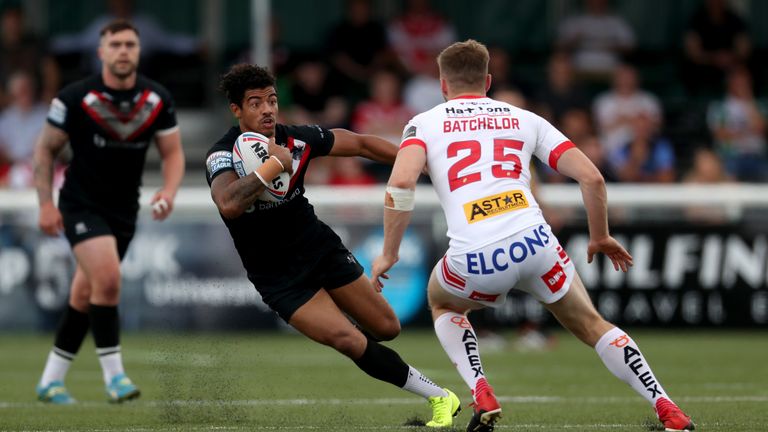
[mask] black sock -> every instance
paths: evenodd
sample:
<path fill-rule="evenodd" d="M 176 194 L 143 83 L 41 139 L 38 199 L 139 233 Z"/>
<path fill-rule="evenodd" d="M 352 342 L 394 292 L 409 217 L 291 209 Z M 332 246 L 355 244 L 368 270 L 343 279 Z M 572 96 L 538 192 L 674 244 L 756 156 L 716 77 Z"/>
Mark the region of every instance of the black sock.
<path fill-rule="evenodd" d="M 368 338 L 366 348 L 362 356 L 358 359 L 354 361 L 359 368 L 372 377 L 392 384 L 401 388 L 406 384 L 408 377 L 410 368 L 394 350 L 380 344 L 372 339 Z"/>
<path fill-rule="evenodd" d="M 89 326 L 89 315 L 75 309 L 68 305 L 62 317 L 57 329 L 54 344 L 55 349 L 54 352 L 70 360 L 77 354 L 87 333 Z"/>
<path fill-rule="evenodd" d="M 91 326 L 96 348 L 106 348 L 117 347 L 119 344 L 119 323 L 118 310 L 117 306 L 101 306 L 90 304 L 89 314 L 91 321 Z"/>

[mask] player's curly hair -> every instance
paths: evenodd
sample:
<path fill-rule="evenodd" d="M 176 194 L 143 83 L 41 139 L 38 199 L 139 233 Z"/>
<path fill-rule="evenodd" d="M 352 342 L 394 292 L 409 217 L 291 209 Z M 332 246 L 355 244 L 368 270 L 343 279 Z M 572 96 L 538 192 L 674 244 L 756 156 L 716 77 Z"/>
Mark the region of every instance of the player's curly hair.
<path fill-rule="evenodd" d="M 241 107 L 246 90 L 259 89 L 270 87 L 275 87 L 275 78 L 266 68 L 251 64 L 241 63 L 232 66 L 228 72 L 220 78 L 219 86 L 219 90 L 225 94 L 229 102 Z"/>

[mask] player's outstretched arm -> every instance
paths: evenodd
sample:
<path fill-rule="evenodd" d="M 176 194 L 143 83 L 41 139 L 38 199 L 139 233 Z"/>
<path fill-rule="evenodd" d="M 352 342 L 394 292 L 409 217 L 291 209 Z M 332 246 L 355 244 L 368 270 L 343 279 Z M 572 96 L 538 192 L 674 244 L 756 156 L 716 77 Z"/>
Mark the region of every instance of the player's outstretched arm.
<path fill-rule="evenodd" d="M 415 202 L 415 189 L 418 178 L 426 163 L 426 154 L 423 148 L 416 146 L 409 146 L 401 149 L 398 154 L 387 187 L 384 206 L 384 242 L 382 254 L 374 260 L 372 267 L 371 281 L 376 289 L 380 292 L 383 287 L 382 279 L 388 279 L 387 271 L 397 262 L 399 254 L 399 248 L 406 229 L 410 221 L 411 215 Z"/>
<path fill-rule="evenodd" d="M 164 180 L 163 188 L 154 195 L 151 201 L 153 208 L 153 218 L 157 220 L 163 220 L 172 212 L 174 204 L 175 197 L 184 175 L 185 169 L 185 162 L 184 155 L 181 143 L 181 136 L 179 130 L 175 129 L 172 133 L 156 136 L 156 144 L 162 160 L 162 172 Z"/>
<path fill-rule="evenodd" d="M 557 163 L 557 170 L 561 173 L 574 179 L 579 183 L 587 213 L 590 238 L 588 249 L 588 262 L 592 262 L 595 253 L 603 253 L 610 258 L 616 270 L 620 269 L 626 272 L 633 263 L 631 255 L 609 234 L 607 211 L 607 194 L 604 180 L 600 172 L 594 164 L 578 148 L 571 148 L 563 153 Z"/>
<path fill-rule="evenodd" d="M 329 154 L 331 156 L 361 156 L 371 160 L 388 164 L 393 164 L 398 154 L 398 148 L 395 144 L 376 136 L 372 135 L 358 134 L 345 129 L 332 129 L 335 138 L 333 147 Z"/>
<path fill-rule="evenodd" d="M 34 181 L 37 192 L 40 209 L 39 226 L 44 233 L 54 236 L 59 234 L 63 229 L 63 222 L 61 214 L 53 202 L 52 186 L 54 161 L 57 155 L 69 140 L 68 134 L 61 129 L 46 123 L 36 143 L 33 157 L 34 169 Z"/>

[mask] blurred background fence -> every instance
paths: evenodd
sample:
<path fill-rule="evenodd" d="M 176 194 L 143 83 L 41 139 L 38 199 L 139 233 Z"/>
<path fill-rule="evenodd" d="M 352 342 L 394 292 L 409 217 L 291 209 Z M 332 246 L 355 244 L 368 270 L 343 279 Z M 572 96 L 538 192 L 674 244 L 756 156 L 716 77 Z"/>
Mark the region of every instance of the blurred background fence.
<path fill-rule="evenodd" d="M 761 186 L 639 186 L 613 185 L 609 190 L 613 232 L 634 254 L 635 266 L 628 274 L 614 272 L 609 262 L 599 258 L 595 264 L 586 265 L 587 232 L 577 185 L 544 185 L 539 197 L 557 217 L 549 218 L 602 314 L 621 325 L 654 326 L 758 327 L 768 325 L 768 188 Z M 152 222 L 146 210 L 142 213 L 137 235 L 123 264 L 124 286 L 121 308 L 125 329 L 158 330 L 267 329 L 281 327 L 281 321 L 265 306 L 245 276 L 226 229 L 220 221 L 207 189 L 189 188 L 181 191 L 173 218 L 163 223 Z M 74 264 L 66 239 L 42 237 L 36 226 L 36 202 L 32 191 L 0 191 L 0 300 L 0 329 L 50 329 L 57 322 L 60 310 L 65 304 Z M 417 191 L 418 203 L 413 223 L 403 243 L 400 259 L 384 292 L 405 325 L 430 325 L 424 289 L 431 268 L 446 248 L 445 222 L 435 195 L 427 185 Z M 382 187 L 315 187 L 306 192 L 319 214 L 344 240 L 368 271 L 372 258 L 381 250 Z M 552 318 L 530 296 L 512 293 L 502 308 L 484 311 L 477 325 L 515 325 L 527 322 L 546 324 Z M 150 191 L 146 191 L 141 202 L 148 203 Z"/>

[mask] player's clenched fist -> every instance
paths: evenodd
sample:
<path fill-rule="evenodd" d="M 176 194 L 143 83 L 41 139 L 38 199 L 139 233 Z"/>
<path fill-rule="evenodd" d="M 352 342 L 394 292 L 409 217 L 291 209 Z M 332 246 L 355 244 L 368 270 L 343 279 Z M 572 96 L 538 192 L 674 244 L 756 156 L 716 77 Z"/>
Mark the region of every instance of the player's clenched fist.
<path fill-rule="evenodd" d="M 39 224 L 40 229 L 46 234 L 52 236 L 57 236 L 63 229 L 63 223 L 62 216 L 59 210 L 52 202 L 48 202 L 40 207 Z"/>

